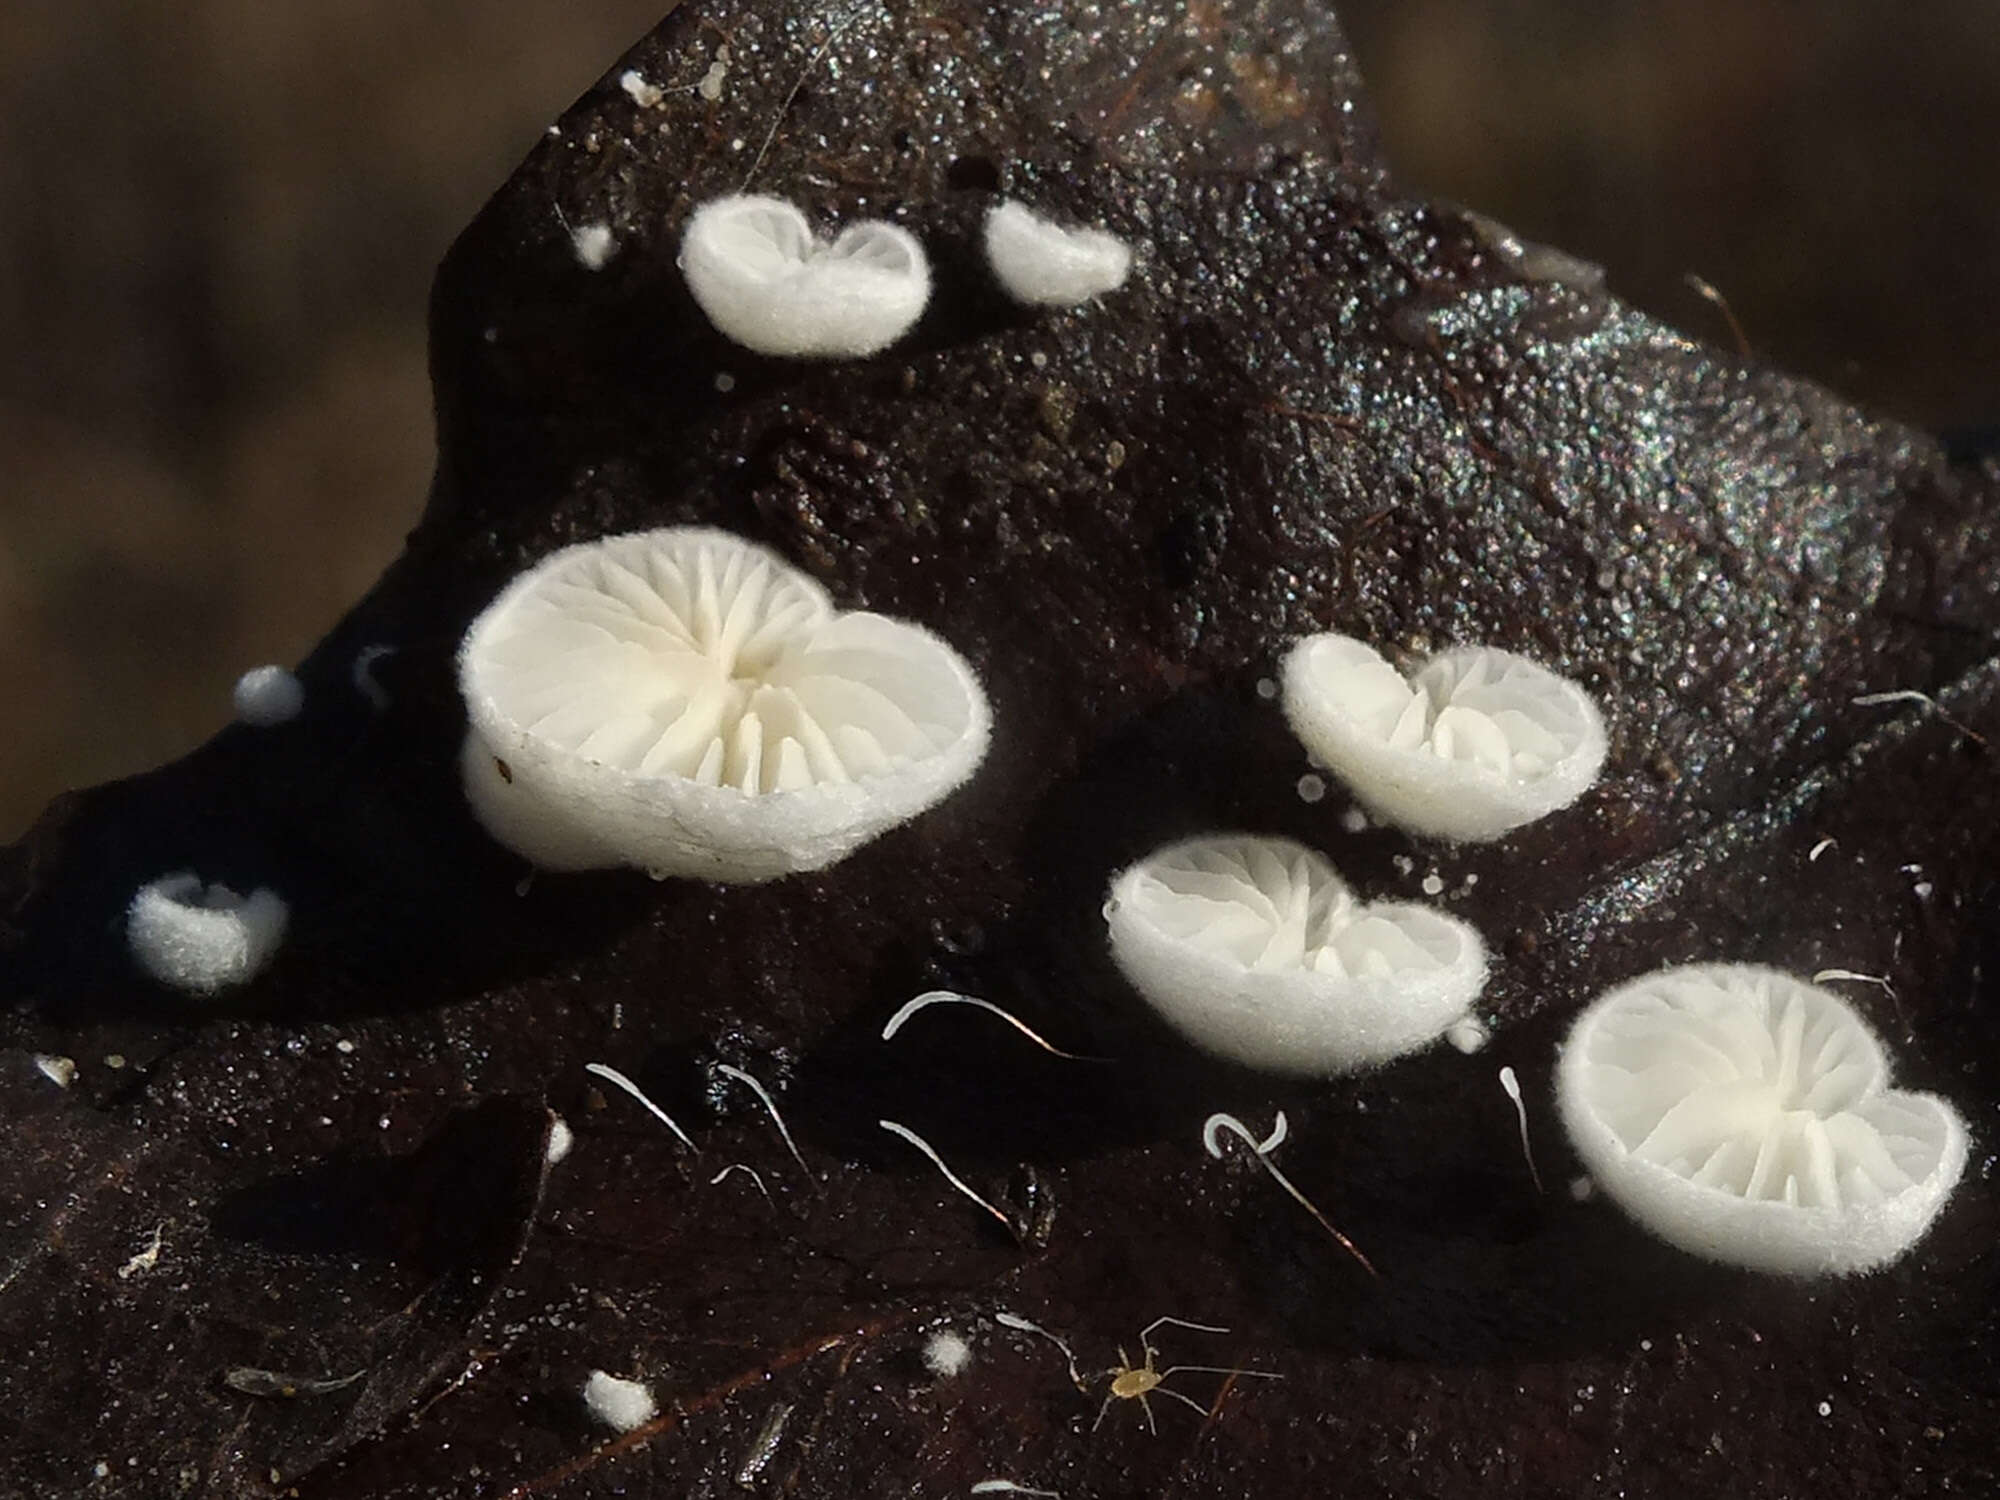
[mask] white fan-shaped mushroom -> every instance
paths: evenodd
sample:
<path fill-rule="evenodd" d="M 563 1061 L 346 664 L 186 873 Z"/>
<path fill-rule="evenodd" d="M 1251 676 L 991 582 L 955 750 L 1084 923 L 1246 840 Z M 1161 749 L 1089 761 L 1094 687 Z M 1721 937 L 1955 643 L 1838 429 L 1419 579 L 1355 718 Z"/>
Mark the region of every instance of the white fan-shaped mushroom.
<path fill-rule="evenodd" d="M 514 581 L 472 625 L 460 651 L 459 676 L 471 723 L 461 767 L 468 800 L 489 832 L 532 862 L 556 870 L 632 865 L 663 875 L 755 882 L 825 866 L 940 801 L 972 775 L 986 748 L 991 719 L 984 694 L 968 666 L 943 642 L 916 626 L 867 613 L 838 613 L 820 587 L 768 550 L 716 529 L 671 528 L 618 536 L 561 550 Z"/>
<path fill-rule="evenodd" d="M 183 871 L 151 882 L 137 890 L 128 908 L 126 927 L 129 950 L 142 970 L 161 983 L 203 997 L 247 982 L 263 969 L 282 943 L 288 920 L 288 905 L 272 891 L 260 887 L 246 897 L 219 883 L 205 886 L 197 875 Z"/>
<path fill-rule="evenodd" d="M 1667 1242 L 1704 1257 L 1757 1270 L 1798 1274 L 1846 1273 L 1872 1269 L 1899 1257 L 1925 1232 L 1964 1169 L 1966 1131 L 1951 1108 L 1933 1096 L 1888 1089 L 1888 1062 L 1876 1037 L 1843 1000 L 1783 973 L 1758 966 L 1717 964 L 1665 969 L 1612 990 L 1583 1011 L 1563 1048 L 1557 1075 L 1558 1104 L 1567 1130 L 1592 1179 L 1634 1219 Z"/>
<path fill-rule="evenodd" d="M 693 214 L 684 231 L 679 262 L 692 295 L 716 328 L 733 341 L 759 354 L 804 359 L 854 358 L 876 353 L 902 336 L 914 324 L 928 300 L 931 274 L 921 243 L 908 231 L 879 220 L 851 224 L 829 243 L 816 239 L 804 213 L 782 198 L 736 194 L 709 201 Z"/>
<path fill-rule="evenodd" d="M 1375 818 L 1414 833 L 1455 840 L 1489 841 L 1575 801 L 1597 779 L 1608 743 L 1598 708 L 1580 686 L 1522 657 L 1493 647 L 1459 647 L 1433 657 L 1408 680 L 1366 642 L 1325 633 L 1299 642 L 1283 666 L 1283 710 L 1300 742 L 1343 779 Z"/>
<path fill-rule="evenodd" d="M 1104 230 L 1086 227 L 1066 228 L 1047 219 L 1021 203 L 1007 199 L 990 209 L 985 219 L 983 239 L 986 258 L 997 280 L 1012 299 L 1025 305 L 1074 306 L 1117 289 L 1127 279 L 1132 263 L 1131 249 L 1124 241 Z"/>
<path fill-rule="evenodd" d="M 1466 1013 L 1484 984 L 1487 956 L 1473 929 L 1427 906 L 1387 903 L 1359 906 L 1326 858 L 1290 840 L 1234 834 L 1201 837 L 1163 847 L 1115 877 L 1104 912 L 1114 959 L 1127 978 L 1158 1013 L 1198 1047 L 1255 1068 L 1285 1074 L 1329 1076 L 1362 1069 L 1425 1046 Z"/>

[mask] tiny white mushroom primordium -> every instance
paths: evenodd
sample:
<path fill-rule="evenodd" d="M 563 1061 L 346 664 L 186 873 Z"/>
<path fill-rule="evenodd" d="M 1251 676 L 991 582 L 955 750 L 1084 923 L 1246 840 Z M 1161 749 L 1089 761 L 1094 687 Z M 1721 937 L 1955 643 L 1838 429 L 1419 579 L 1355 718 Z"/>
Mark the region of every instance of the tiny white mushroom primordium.
<path fill-rule="evenodd" d="M 1492 647 L 1459 647 L 1434 656 L 1408 679 L 1367 643 L 1336 633 L 1304 639 L 1288 654 L 1283 667 L 1283 710 L 1298 740 L 1346 783 L 1373 818 L 1413 833 L 1457 841 L 1491 841 L 1573 802 L 1596 780 L 1607 751 L 1607 736 L 1599 709 L 1583 688 L 1523 657 Z"/>
<path fill-rule="evenodd" d="M 1399 903 L 1358 904 L 1326 858 L 1288 839 L 1228 833 L 1191 839 L 1158 850 L 1115 877 L 1104 913 L 1117 966 L 1157 1013 L 1190 1041 L 1212 1053 L 1264 1071 L 1303 1076 L 1329 1076 L 1361 1070 L 1423 1047 L 1465 1015 L 1483 987 L 1488 959 L 1475 930 L 1431 907 Z"/>
<path fill-rule="evenodd" d="M 1950 1107 L 1934 1096 L 1890 1089 L 1888 1058 L 1874 1033 L 1841 999 L 1780 971 L 1753 965 L 1711 964 L 1661 970 L 1609 992 L 1582 1012 L 1564 1045 L 1557 1075 L 1558 1104 L 1567 1131 L 1593 1181 L 1629 1215 L 1658 1237 L 1699 1256 L 1756 1270 L 1801 1275 L 1858 1273 L 1896 1260 L 1924 1234 L 1959 1178 L 1968 1153 L 1965 1128 Z"/>
<path fill-rule="evenodd" d="M 1065 228 L 1018 202 L 1007 199 L 988 210 L 982 239 L 988 264 L 1005 292 L 1015 301 L 1030 306 L 1074 306 L 1115 290 L 1129 277 L 1133 252 L 1124 241 L 1104 230 L 1089 227 Z"/>
<path fill-rule="evenodd" d="M 976 677 L 954 650 L 919 627 L 870 613 L 837 611 L 822 588 L 768 550 L 716 529 L 669 528 L 565 548 L 514 581 L 467 631 L 458 672 L 471 723 L 460 767 L 472 810 L 493 837 L 544 869 L 635 867 L 666 876 L 749 883 L 825 867 L 940 801 L 972 775 L 987 748 L 991 713 Z"/>
<path fill-rule="evenodd" d="M 252 668 L 241 675 L 232 689 L 232 705 L 238 721 L 251 727 L 268 728 L 289 722 L 298 716 L 304 705 L 304 688 L 297 676 L 284 667 L 272 664 Z"/>
<path fill-rule="evenodd" d="M 759 354 L 800 359 L 852 359 L 876 353 L 905 334 L 923 311 L 930 293 L 930 271 L 921 243 L 907 229 L 872 219 L 851 224 L 830 242 L 818 239 L 804 213 L 785 199 L 756 195 L 729 195 L 704 203 L 690 218 L 683 234 L 679 262 L 691 294 L 715 328 L 734 342 Z"/>
<path fill-rule="evenodd" d="M 290 912 L 282 897 L 261 886 L 245 897 L 222 884 L 205 884 L 195 873 L 181 872 L 150 882 L 135 893 L 126 913 L 126 936 L 133 957 L 142 970 L 159 982 L 191 994 L 206 996 L 249 982 L 267 965 L 282 943 Z"/>
<path fill-rule="evenodd" d="M 592 1370 L 583 1385 L 582 1394 L 586 1410 L 592 1419 L 617 1432 L 629 1432 L 652 1420 L 658 1411 L 656 1400 L 649 1386 L 640 1381 L 614 1376 L 603 1370 Z"/>

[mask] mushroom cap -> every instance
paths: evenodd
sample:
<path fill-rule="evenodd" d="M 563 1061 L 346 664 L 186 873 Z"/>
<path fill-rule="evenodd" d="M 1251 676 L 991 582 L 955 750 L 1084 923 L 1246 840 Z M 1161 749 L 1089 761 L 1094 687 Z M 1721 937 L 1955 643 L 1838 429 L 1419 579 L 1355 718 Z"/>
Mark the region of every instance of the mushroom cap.
<path fill-rule="evenodd" d="M 237 721 L 253 727 L 268 728 L 287 723 L 298 716 L 304 706 L 304 689 L 299 679 L 289 670 L 279 665 L 269 664 L 250 669 L 241 675 L 232 689 L 232 703 Z"/>
<path fill-rule="evenodd" d="M 1014 301 L 1031 306 L 1067 306 L 1079 304 L 1117 289 L 1128 277 L 1132 262 L 1132 250 L 1121 238 L 1101 229 L 1087 227 L 1065 228 L 1019 202 L 1005 199 L 987 211 L 982 238 L 988 264 L 1002 287 Z"/>
<path fill-rule="evenodd" d="M 1573 802 L 1596 780 L 1607 751 L 1607 735 L 1597 705 L 1580 686 L 1516 654 L 1489 647 L 1459 647 L 1434 656 L 1408 680 L 1370 646 L 1355 638 L 1329 633 L 1303 639 L 1287 656 L 1282 671 L 1283 710 L 1297 738 L 1345 782 L 1375 818 L 1410 832 L 1452 840 L 1490 841 Z"/>
<path fill-rule="evenodd" d="M 1557 1072 L 1557 1099 L 1566 1130 L 1591 1176 L 1626 1213 L 1661 1239 L 1704 1258 L 1762 1271 L 1803 1275 L 1852 1273 L 1888 1264 L 1924 1234 L 1963 1171 L 1968 1137 L 1953 1109 L 1934 1096 L 1890 1089 L 1888 1057 L 1872 1031 L 1840 998 L 1780 971 L 1755 965 L 1707 964 L 1664 969 L 1610 991 L 1582 1012 L 1564 1045 Z"/>
<path fill-rule="evenodd" d="M 206 996 L 246 983 L 265 967 L 283 941 L 289 918 L 288 905 L 271 890 L 259 887 L 246 897 L 219 883 L 206 886 L 196 874 L 179 871 L 141 886 L 128 906 L 126 928 L 128 945 L 138 966 L 156 981 L 191 994 Z"/>
<path fill-rule="evenodd" d="M 879 352 L 907 332 L 922 312 L 930 292 L 930 269 L 921 243 L 903 228 L 874 219 L 851 224 L 830 242 L 818 241 L 803 211 L 784 199 L 758 195 L 731 195 L 707 201 L 690 217 L 683 234 L 679 262 L 691 293 L 713 325 L 729 339 L 759 354 L 800 359 L 856 358 Z"/>
<path fill-rule="evenodd" d="M 1114 877 L 1104 913 L 1115 963 L 1151 1006 L 1186 1038 L 1206 1051 L 1264 1071 L 1301 1076 L 1334 1076 L 1380 1064 L 1430 1043 L 1467 1012 L 1483 986 L 1488 961 L 1476 931 L 1432 907 L 1399 903 L 1358 904 L 1325 857 L 1288 839 L 1243 834 L 1201 836 L 1161 848 Z"/>
<path fill-rule="evenodd" d="M 746 883 L 824 867 L 945 798 L 974 772 L 988 744 L 990 712 L 974 673 L 950 647 L 920 627 L 865 612 L 837 612 L 824 590 L 772 552 L 721 530 L 687 527 L 626 534 L 561 550 L 516 579 L 470 626 L 459 654 L 459 678 L 471 725 L 460 768 L 468 801 L 492 836 L 543 868 L 566 870 L 627 865 L 666 875 Z"/>

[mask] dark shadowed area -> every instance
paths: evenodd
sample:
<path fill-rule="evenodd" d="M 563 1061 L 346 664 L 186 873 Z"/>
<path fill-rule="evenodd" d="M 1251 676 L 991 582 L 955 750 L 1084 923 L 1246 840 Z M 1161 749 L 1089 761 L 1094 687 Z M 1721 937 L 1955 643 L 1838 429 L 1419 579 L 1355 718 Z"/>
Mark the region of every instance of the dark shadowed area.
<path fill-rule="evenodd" d="M 434 0 L 421 6 L 381 0 L 142 0 L 120 5 L 18 0 L 0 31 L 0 700 L 16 707 L 0 749 L 0 837 L 17 833 L 53 792 L 141 769 L 187 750 L 226 721 L 229 684 L 248 665 L 294 661 L 393 556 L 420 509 L 433 462 L 421 310 L 431 271 L 452 236 L 561 109 L 666 8 L 664 0 Z M 1831 0 L 1809 7 L 1702 0 L 1354 0 L 1345 16 L 1402 179 L 1609 266 L 1612 289 L 1680 327 L 1724 339 L 1725 322 L 1681 280 L 1692 269 L 1723 290 L 1759 352 L 1878 408 L 1934 428 L 2000 421 L 2000 324 L 1991 272 L 2000 261 L 2000 160 L 1989 145 L 2000 110 L 2000 12 L 1986 0 Z"/>

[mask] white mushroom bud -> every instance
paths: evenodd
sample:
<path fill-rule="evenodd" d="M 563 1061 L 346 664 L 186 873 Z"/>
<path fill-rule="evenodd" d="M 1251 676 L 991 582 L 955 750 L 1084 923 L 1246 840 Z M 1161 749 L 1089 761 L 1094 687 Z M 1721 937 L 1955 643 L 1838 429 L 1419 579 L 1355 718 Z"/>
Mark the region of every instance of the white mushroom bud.
<path fill-rule="evenodd" d="M 1007 199 L 990 209 L 984 223 L 983 243 L 988 264 L 1004 290 L 1014 301 L 1031 306 L 1068 306 L 1080 304 L 1117 289 L 1129 277 L 1133 252 L 1124 241 L 1104 230 L 1086 227 L 1066 228 L 1048 219 L 1021 203 Z"/>
<path fill-rule="evenodd" d="M 1962 1173 L 1968 1148 L 1965 1129 L 1950 1107 L 1934 1096 L 1890 1090 L 1888 1060 L 1876 1036 L 1840 998 L 1783 973 L 1761 966 L 1716 964 L 1664 969 L 1613 990 L 1582 1012 L 1563 1049 L 1557 1075 L 1558 1104 L 1566 1129 L 1592 1180 L 1630 1216 L 1659 1238 L 1701 1257 L 1762 1271 L 1803 1275 L 1853 1273 L 1885 1265 L 1907 1251 L 1926 1231 Z"/>
<path fill-rule="evenodd" d="M 138 967 L 159 982 L 194 995 L 207 996 L 246 983 L 264 968 L 283 942 L 289 915 L 287 904 L 273 892 L 261 887 L 244 897 L 223 884 L 205 885 L 197 875 L 183 871 L 151 882 L 137 890 L 126 913 L 127 944 Z"/>
<path fill-rule="evenodd" d="M 1199 837 L 1160 849 L 1116 876 L 1104 911 L 1114 960 L 1154 1010 L 1199 1048 L 1254 1068 L 1290 1075 L 1330 1076 L 1364 1069 L 1427 1045 L 1466 1015 L 1483 986 L 1487 964 L 1483 946 L 1472 928 L 1428 906 L 1394 903 L 1358 904 L 1326 858 L 1287 839 L 1234 834 Z"/>
<path fill-rule="evenodd" d="M 1372 817 L 1410 832 L 1452 840 L 1490 841 L 1575 801 L 1597 778 L 1607 751 L 1607 735 L 1596 704 L 1580 686 L 1518 655 L 1490 647 L 1460 647 L 1434 656 L 1408 680 L 1370 646 L 1350 637 L 1326 633 L 1299 642 L 1283 666 L 1283 710 L 1301 744 L 1345 781 Z"/>
<path fill-rule="evenodd" d="M 593 1420 L 617 1432 L 629 1432 L 652 1420 L 658 1411 L 656 1400 L 649 1386 L 640 1381 L 614 1376 L 602 1370 L 591 1370 L 584 1384 L 582 1394 L 586 1410 Z"/>
<path fill-rule="evenodd" d="M 304 686 L 291 671 L 279 665 L 265 665 L 250 669 L 240 676 L 232 691 L 233 708 L 239 722 L 256 728 L 269 728 L 291 721 L 303 710 Z"/>
<path fill-rule="evenodd" d="M 851 224 L 830 242 L 817 240 L 802 210 L 781 198 L 733 194 L 707 202 L 692 215 L 683 234 L 679 262 L 691 293 L 713 325 L 735 343 L 763 355 L 805 359 L 857 358 L 878 352 L 905 334 L 921 314 L 930 293 L 929 265 L 920 241 L 901 227 L 873 220 Z"/>
<path fill-rule="evenodd" d="M 987 747 L 991 712 L 971 668 L 946 644 L 920 627 L 866 612 L 837 612 L 823 589 L 771 551 L 719 530 L 669 527 L 565 548 L 515 580 L 470 627 L 460 652 L 459 677 L 471 724 L 460 769 L 473 811 L 494 837 L 544 869 L 632 866 L 665 876 L 751 883 L 824 867 L 936 804 L 971 777 Z"/>

